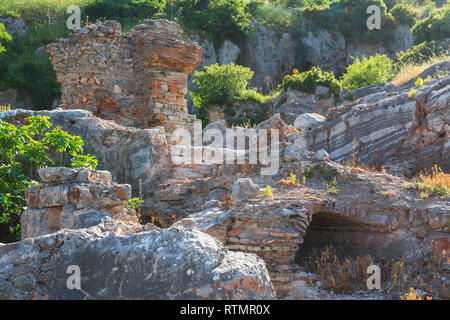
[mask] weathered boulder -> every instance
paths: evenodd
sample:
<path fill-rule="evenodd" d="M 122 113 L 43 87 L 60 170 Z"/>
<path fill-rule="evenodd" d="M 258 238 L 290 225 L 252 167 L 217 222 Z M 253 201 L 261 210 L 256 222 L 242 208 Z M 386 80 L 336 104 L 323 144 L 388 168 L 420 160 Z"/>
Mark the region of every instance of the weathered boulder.
<path fill-rule="evenodd" d="M 316 152 L 316 153 L 313 157 L 314 160 L 322 161 L 327 160 L 329 160 L 329 155 L 325 150 L 321 149 Z"/>
<path fill-rule="evenodd" d="M 307 130 L 311 130 L 311 128 L 321 122 L 326 120 L 326 118 L 322 115 L 315 113 L 304 113 L 297 117 L 294 122 L 294 127 L 300 130 L 306 131 Z"/>
<path fill-rule="evenodd" d="M 176 227 L 164 230 L 155 229 L 144 233 L 136 228 L 127 230 L 124 225 L 117 225 L 107 218 L 97 226 L 86 229 L 69 231 L 65 230 L 49 235 L 24 240 L 16 243 L 0 246 L 0 299 L 202 299 L 274 299 L 276 296 L 263 260 L 252 254 L 232 252 L 222 246 L 219 241 L 199 231 Z M 70 265 L 80 269 L 80 289 L 69 289 L 67 284 L 70 273 L 66 273 Z"/>
<path fill-rule="evenodd" d="M 304 150 L 299 146 L 295 144 L 286 147 L 284 151 L 284 160 L 287 161 L 299 161 L 306 160 L 309 156 L 308 151 Z"/>
<path fill-rule="evenodd" d="M 39 115 L 48 116 L 55 127 L 59 126 L 71 134 L 80 136 L 86 143 L 84 148 L 85 152 L 96 156 L 99 164 L 98 169 L 110 171 L 114 179 L 120 183 L 130 184 L 135 192 L 139 192 L 139 181 L 141 181 L 144 193 L 154 181 L 166 176 L 170 171 L 171 166 L 167 141 L 164 129 L 160 127 L 152 129 L 140 129 L 121 126 L 111 121 L 103 120 L 94 116 L 91 112 L 80 110 L 62 110 L 58 109 L 50 111 L 34 111 L 17 109 L 0 113 L 0 120 L 20 125 L 25 123 L 25 117 Z"/>
<path fill-rule="evenodd" d="M 259 187 L 249 178 L 240 178 L 233 184 L 232 193 L 232 199 L 236 200 L 237 201 L 241 201 L 245 200 L 254 195 L 259 191 Z"/>

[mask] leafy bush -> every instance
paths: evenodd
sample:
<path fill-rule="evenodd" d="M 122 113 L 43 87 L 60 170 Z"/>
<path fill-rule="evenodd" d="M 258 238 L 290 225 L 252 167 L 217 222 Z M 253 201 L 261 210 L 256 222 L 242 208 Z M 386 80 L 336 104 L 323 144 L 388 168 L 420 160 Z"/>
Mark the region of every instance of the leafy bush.
<path fill-rule="evenodd" d="M 400 66 L 411 64 L 421 64 L 428 61 L 436 55 L 436 46 L 435 41 L 425 42 L 424 42 L 417 45 L 413 46 L 413 48 L 406 51 L 401 51 L 395 55 L 397 55 L 397 65 Z"/>
<path fill-rule="evenodd" d="M 351 90 L 366 86 L 374 85 L 380 83 L 390 80 L 394 76 L 393 67 L 393 61 L 385 55 L 376 54 L 368 59 L 364 56 L 361 60 L 358 58 L 354 59 L 353 63 L 347 67 L 346 71 L 343 76 L 342 83 L 343 87 Z"/>
<path fill-rule="evenodd" d="M 418 17 L 417 13 L 408 6 L 407 6 L 403 4 L 398 4 L 394 6 L 390 12 L 395 19 L 395 20 L 401 24 L 406 24 L 412 27 L 416 21 Z"/>
<path fill-rule="evenodd" d="M 5 28 L 4 24 L 0 23 L 0 53 L 6 50 L 5 46 L 4 45 L 12 40 L 12 38 L 5 29 Z"/>
<path fill-rule="evenodd" d="M 425 41 L 437 40 L 443 40 L 450 36 L 450 7 L 448 7 L 433 11 L 432 11 L 428 17 L 422 20 L 417 21 L 414 25 L 411 30 L 414 41 L 417 44 L 421 43 Z"/>
<path fill-rule="evenodd" d="M 206 112 L 209 105 L 214 104 L 229 105 L 242 94 L 247 88 L 249 80 L 253 77 L 254 72 L 248 68 L 231 63 L 227 65 L 221 65 L 217 64 L 206 66 L 204 71 L 198 71 L 194 73 L 194 78 L 193 82 L 195 86 L 191 93 L 190 93 L 194 103 L 194 106 Z"/>
<path fill-rule="evenodd" d="M 91 0 L 84 8 L 84 14 L 88 16 L 90 20 L 105 18 L 111 20 L 117 20 L 121 22 L 131 18 L 138 20 L 157 17 L 157 16 L 162 14 L 166 4 L 166 0 Z"/>
<path fill-rule="evenodd" d="M 332 93 L 336 96 L 339 96 L 341 89 L 341 87 L 338 80 L 335 79 L 333 72 L 324 72 L 318 67 L 313 67 L 311 70 L 301 73 L 290 75 L 285 76 L 282 82 L 281 87 L 286 90 L 289 88 L 304 92 L 310 93 L 314 93 L 318 85 L 319 86 L 323 86 L 329 88 L 331 93 Z"/>
<path fill-rule="evenodd" d="M 45 24 L 33 27 L 26 36 L 21 37 L 8 44 L 6 52 L 0 53 L 0 90 L 11 88 L 20 88 L 25 89 L 31 93 L 33 103 L 36 109 L 45 109 L 52 105 L 53 100 L 60 96 L 60 87 L 56 79 L 56 75 L 49 59 L 44 52 L 36 53 L 36 49 L 61 37 L 67 36 L 69 32 L 64 22 L 56 24 Z"/>
<path fill-rule="evenodd" d="M 388 10 L 390 10 L 394 8 L 395 6 L 403 3 L 403 0 L 383 0 L 383 1 L 385 4 Z"/>
<path fill-rule="evenodd" d="M 37 169 L 52 165 L 64 166 L 70 164 L 74 167 L 89 167 L 95 169 L 97 164 L 95 157 L 88 155 L 83 155 L 83 140 L 78 136 L 73 136 L 64 131 L 59 127 L 53 128 L 48 117 L 43 116 L 27 117 L 28 124 L 20 127 L 0 120 L 0 176 L 0 242 L 9 242 L 20 240 L 20 217 L 25 208 L 26 204 L 24 192 L 27 187 L 36 184 L 37 176 Z M 68 160 L 70 156 L 72 160 Z"/>
<path fill-rule="evenodd" d="M 387 41 L 391 41 L 393 36 L 392 31 L 395 26 L 395 20 L 386 11 L 386 6 L 382 0 L 341 0 L 339 1 L 334 1 L 329 4 L 322 6 L 317 6 L 307 7 L 303 9 L 303 16 L 314 24 L 321 27 L 329 30 L 340 31 L 348 39 L 359 39 L 366 42 L 382 40 Z M 368 14 L 365 12 L 370 5 L 377 5 L 381 11 L 381 20 L 382 29 L 368 30 L 366 23 L 367 23 Z"/>
<path fill-rule="evenodd" d="M 245 0 L 211 0 L 207 1 L 200 1 L 190 15 L 185 15 L 183 18 L 183 23 L 189 28 L 195 31 L 200 30 L 212 37 L 216 45 L 225 39 L 229 39 L 237 41 L 244 39 L 247 31 L 248 31 L 251 20 L 251 15 L 246 11 L 247 5 Z"/>

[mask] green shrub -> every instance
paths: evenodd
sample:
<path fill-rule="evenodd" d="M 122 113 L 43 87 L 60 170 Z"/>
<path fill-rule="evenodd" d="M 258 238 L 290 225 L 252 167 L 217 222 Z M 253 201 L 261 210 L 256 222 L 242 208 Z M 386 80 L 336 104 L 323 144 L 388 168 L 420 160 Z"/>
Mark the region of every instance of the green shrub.
<path fill-rule="evenodd" d="M 398 4 L 394 6 L 390 12 L 395 19 L 397 21 L 401 24 L 406 24 L 412 27 L 416 21 L 418 17 L 417 13 L 408 6 L 407 6 L 403 4 Z"/>
<path fill-rule="evenodd" d="M 390 41 L 393 37 L 392 32 L 395 21 L 392 17 L 387 15 L 386 11 L 386 6 L 382 0 L 342 0 L 338 1 L 334 1 L 329 4 L 322 6 L 317 6 L 307 7 L 303 9 L 303 16 L 317 26 L 330 30 L 342 32 L 347 39 L 358 39 L 365 42 L 378 41 Z M 381 29 L 368 30 L 366 23 L 369 16 L 366 11 L 370 5 L 377 5 L 381 11 Z"/>
<path fill-rule="evenodd" d="M 283 80 L 281 86 L 285 91 L 289 88 L 304 92 L 310 93 L 314 93 L 318 85 L 319 86 L 323 86 L 329 88 L 331 93 L 338 97 L 341 91 L 341 87 L 338 80 L 335 79 L 333 72 L 324 72 L 318 67 L 313 67 L 311 70 L 301 73 L 290 75 L 286 75 Z"/>
<path fill-rule="evenodd" d="M 0 23 L 0 53 L 6 51 L 5 44 L 10 42 L 12 39 L 12 38 L 5 29 L 5 28 L 4 24 Z"/>
<path fill-rule="evenodd" d="M 247 4 L 245 0 L 210 0 L 205 2 L 200 2 L 192 13 L 183 17 L 183 23 L 189 28 L 195 31 L 200 30 L 209 35 L 214 41 L 217 46 L 224 39 L 229 39 L 237 41 L 243 40 L 251 22 L 251 15 L 246 11 Z M 202 8 L 201 4 L 203 3 L 207 3 Z"/>
<path fill-rule="evenodd" d="M 116 20 L 122 22 L 130 19 L 139 20 L 154 18 L 162 14 L 166 4 L 166 0 L 91 0 L 84 8 L 83 13 L 88 16 L 91 21 L 93 20 L 105 18 L 111 20 Z"/>
<path fill-rule="evenodd" d="M 424 42 L 417 45 L 413 46 L 413 48 L 406 51 L 401 51 L 395 55 L 397 55 L 397 65 L 399 66 L 411 64 L 421 64 L 426 62 L 436 56 L 436 45 L 435 41 L 425 42 Z"/>
<path fill-rule="evenodd" d="M 37 176 L 37 169 L 51 165 L 81 167 L 90 167 L 95 169 L 97 164 L 95 157 L 88 155 L 83 155 L 83 141 L 80 137 L 70 135 L 59 127 L 53 128 L 47 116 L 27 117 L 28 124 L 20 127 L 0 120 L 0 176 L 0 242 L 10 242 L 20 240 L 20 217 L 25 208 L 26 204 L 24 192 L 27 187 L 36 184 Z M 72 161 L 68 160 L 71 156 Z"/>
<path fill-rule="evenodd" d="M 450 7 L 446 7 L 441 9 L 432 11 L 428 17 L 422 20 L 417 21 L 414 25 L 411 30 L 414 41 L 416 45 L 425 41 L 437 40 L 443 40 L 449 37 L 450 33 Z"/>
<path fill-rule="evenodd" d="M 393 61 L 385 55 L 376 54 L 368 59 L 364 56 L 361 60 L 358 58 L 354 59 L 353 63 L 347 67 L 342 79 L 342 84 L 344 88 L 351 90 L 366 86 L 374 85 L 380 83 L 386 82 L 392 78 L 394 74 L 393 67 Z"/>
<path fill-rule="evenodd" d="M 383 1 L 385 4 L 388 10 L 390 10 L 396 6 L 396 5 L 403 4 L 403 0 L 383 0 Z"/>
<path fill-rule="evenodd" d="M 205 67 L 204 71 L 198 71 L 194 73 L 194 87 L 190 94 L 193 100 L 195 107 L 201 109 L 206 112 L 209 105 L 214 104 L 229 105 L 243 93 L 247 88 L 249 80 L 253 77 L 254 72 L 248 68 L 231 63 L 227 65 L 220 65 L 216 63 L 216 64 Z"/>

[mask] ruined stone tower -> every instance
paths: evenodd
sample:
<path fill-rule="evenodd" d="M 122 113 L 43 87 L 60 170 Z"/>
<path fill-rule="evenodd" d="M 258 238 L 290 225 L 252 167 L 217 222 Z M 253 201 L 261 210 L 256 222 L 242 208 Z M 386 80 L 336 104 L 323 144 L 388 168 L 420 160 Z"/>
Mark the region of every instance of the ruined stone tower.
<path fill-rule="evenodd" d="M 56 43 L 48 45 L 47 51 L 56 72 L 57 78 L 61 85 L 62 97 L 61 106 L 65 109 L 83 109 L 91 111 L 100 118 L 112 120 L 122 125 L 143 128 L 149 128 L 163 125 L 167 132 L 172 132 L 174 128 L 180 126 L 191 129 L 198 120 L 192 115 L 188 115 L 185 97 L 187 90 L 187 76 L 201 60 L 202 48 L 183 36 L 183 31 L 178 24 L 165 20 L 145 20 L 144 24 L 136 26 L 126 34 L 122 33 L 120 23 L 113 21 L 107 21 L 78 30 L 72 38 L 61 39 Z"/>

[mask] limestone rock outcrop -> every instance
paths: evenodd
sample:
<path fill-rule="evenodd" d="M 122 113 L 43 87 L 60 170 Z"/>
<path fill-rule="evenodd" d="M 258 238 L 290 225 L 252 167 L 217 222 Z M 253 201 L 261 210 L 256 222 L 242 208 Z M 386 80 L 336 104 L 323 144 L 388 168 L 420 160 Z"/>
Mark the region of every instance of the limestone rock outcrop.
<path fill-rule="evenodd" d="M 142 226 L 133 212 L 124 203 L 130 196 L 130 187 L 111 183 L 111 173 L 83 169 L 47 168 L 38 172 L 44 184 L 27 190 L 28 209 L 24 214 L 22 221 L 25 240 L 0 246 L 0 299 L 196 299 L 275 299 L 276 295 L 263 260 L 252 254 L 229 251 L 216 239 L 202 232 L 177 226 L 162 230 L 150 224 Z M 54 222 L 59 218 L 44 209 L 53 209 L 64 204 L 59 216 L 60 224 Z M 78 281 L 68 281 L 74 270 L 78 270 Z M 40 217 L 50 224 L 36 222 Z M 42 211 L 30 208 L 37 207 Z"/>
<path fill-rule="evenodd" d="M 291 35 L 287 33 L 281 34 L 267 27 L 259 25 L 254 22 L 253 25 L 255 30 L 248 40 L 244 49 L 244 53 L 246 58 L 246 65 L 256 73 L 250 82 L 250 85 L 259 89 L 264 92 L 268 92 L 276 87 L 281 82 L 285 75 L 291 73 L 293 67 L 295 62 L 295 47 L 296 43 Z"/>
<path fill-rule="evenodd" d="M 154 181 L 166 176 L 170 170 L 171 165 L 169 151 L 165 131 L 162 127 L 150 129 L 141 129 L 129 127 L 125 127 L 114 122 L 97 118 L 90 112 L 83 110 L 64 110 L 58 109 L 50 111 L 35 111 L 18 109 L 0 113 L 0 120 L 12 123 L 16 125 L 24 125 L 26 117 L 35 115 L 48 116 L 55 127 L 60 126 L 64 130 L 74 135 L 80 136 L 86 143 L 84 151 L 97 157 L 99 165 L 98 169 L 105 170 L 112 172 L 113 179 L 121 183 L 130 184 L 136 192 L 139 192 L 139 181 L 141 181 L 143 190 L 148 190 Z"/>
<path fill-rule="evenodd" d="M 335 106 L 335 98 L 329 92 L 328 88 L 319 86 L 316 91 L 317 92 L 312 94 L 293 90 L 289 88 L 281 93 L 274 101 L 274 111 L 280 114 L 283 120 L 289 124 L 294 124 L 298 116 L 305 113 L 316 113 L 326 115 L 330 109 Z"/>
<path fill-rule="evenodd" d="M 450 76 L 427 82 L 422 86 L 415 88 L 418 92 L 411 99 L 407 95 L 413 87 L 407 85 L 387 91 L 377 92 L 366 96 L 350 104 L 338 106 L 329 112 L 327 121 L 322 121 L 313 126 L 302 129 L 289 137 L 289 141 L 294 143 L 307 150 L 316 151 L 320 149 L 326 150 L 334 161 L 356 158 L 369 165 L 399 171 L 409 176 L 423 169 L 438 165 L 445 171 L 450 170 L 448 154 L 450 154 L 449 131 L 450 114 L 447 109 L 450 104 Z"/>
<path fill-rule="evenodd" d="M 92 228 L 69 231 L 63 230 L 49 235 L 28 239 L 12 244 L 0 246 L 0 299 L 173 299 L 272 299 L 276 298 L 268 273 L 263 261 L 255 255 L 230 251 L 222 246 L 219 241 L 199 231 L 174 227 L 169 229 L 141 232 L 137 229 L 129 231 L 107 219 Z M 67 285 L 69 266 L 78 266 L 81 276 L 81 289 L 70 290 Z"/>

